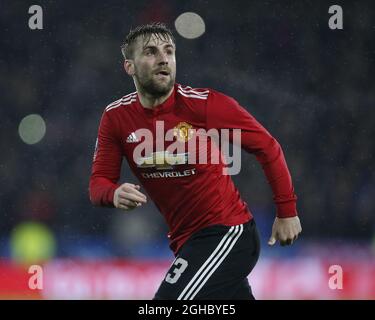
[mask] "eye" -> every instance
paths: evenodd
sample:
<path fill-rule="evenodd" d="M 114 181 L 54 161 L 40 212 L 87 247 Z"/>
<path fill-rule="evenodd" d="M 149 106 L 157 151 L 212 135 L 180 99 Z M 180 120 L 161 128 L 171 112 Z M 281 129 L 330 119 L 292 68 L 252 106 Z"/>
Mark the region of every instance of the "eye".
<path fill-rule="evenodd" d="M 146 56 L 150 56 L 154 54 L 154 50 L 153 50 L 150 48 L 145 50 L 145 54 Z"/>

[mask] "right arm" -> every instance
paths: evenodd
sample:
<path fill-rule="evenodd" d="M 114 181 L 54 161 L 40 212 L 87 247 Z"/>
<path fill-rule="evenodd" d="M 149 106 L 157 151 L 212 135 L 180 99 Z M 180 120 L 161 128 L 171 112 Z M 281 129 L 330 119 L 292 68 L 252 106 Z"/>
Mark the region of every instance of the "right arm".
<path fill-rule="evenodd" d="M 89 186 L 89 194 L 92 204 L 97 206 L 114 207 L 126 210 L 132 209 L 146 202 L 146 197 L 139 191 L 139 187 L 129 183 L 117 184 L 120 177 L 122 160 L 121 140 L 116 128 L 117 128 L 115 121 L 111 118 L 109 113 L 104 110 L 100 123 L 90 179 Z"/>

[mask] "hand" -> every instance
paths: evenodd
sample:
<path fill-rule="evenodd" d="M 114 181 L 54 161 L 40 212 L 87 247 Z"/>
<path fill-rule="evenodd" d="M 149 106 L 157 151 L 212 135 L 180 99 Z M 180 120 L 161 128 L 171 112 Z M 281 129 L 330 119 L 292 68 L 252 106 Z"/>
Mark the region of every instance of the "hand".
<path fill-rule="evenodd" d="M 141 186 L 128 183 L 124 183 L 115 190 L 114 195 L 113 202 L 115 207 L 124 210 L 128 211 L 136 208 L 147 202 L 147 199 L 145 195 L 139 191 Z"/>
<path fill-rule="evenodd" d="M 302 230 L 299 218 L 296 216 L 289 218 L 280 218 L 276 217 L 272 229 L 272 234 L 268 242 L 269 246 L 273 246 L 279 239 L 281 246 L 290 245 L 297 239 Z"/>

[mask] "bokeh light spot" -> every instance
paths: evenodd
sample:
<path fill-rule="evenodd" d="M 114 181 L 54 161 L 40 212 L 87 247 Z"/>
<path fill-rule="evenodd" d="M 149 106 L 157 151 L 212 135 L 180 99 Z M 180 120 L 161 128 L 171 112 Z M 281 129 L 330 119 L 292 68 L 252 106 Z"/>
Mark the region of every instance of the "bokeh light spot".
<path fill-rule="evenodd" d="M 194 39 L 200 37 L 205 31 L 205 24 L 203 19 L 197 14 L 193 12 L 186 12 L 177 17 L 175 21 L 175 27 L 178 33 L 183 37 L 189 39 Z"/>
<path fill-rule="evenodd" d="M 46 125 L 44 119 L 40 115 L 36 114 L 30 114 L 22 119 L 19 126 L 18 130 L 21 140 L 27 144 L 35 144 L 42 140 L 46 132 Z"/>

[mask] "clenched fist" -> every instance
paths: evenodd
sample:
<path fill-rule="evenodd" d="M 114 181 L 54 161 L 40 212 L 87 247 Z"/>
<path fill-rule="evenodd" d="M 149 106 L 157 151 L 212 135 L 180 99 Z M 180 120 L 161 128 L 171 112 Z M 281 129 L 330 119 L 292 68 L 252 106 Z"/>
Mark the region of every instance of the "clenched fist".
<path fill-rule="evenodd" d="M 128 183 L 124 183 L 115 190 L 114 195 L 113 202 L 115 207 L 124 210 L 128 211 L 140 206 L 143 204 L 147 203 L 147 199 L 145 195 L 139 191 L 141 186 Z"/>
<path fill-rule="evenodd" d="M 299 218 L 297 216 L 289 218 L 280 218 L 276 217 L 272 229 L 272 234 L 268 242 L 269 245 L 275 245 L 276 241 L 280 241 L 281 246 L 291 245 L 298 237 L 302 230 Z"/>

